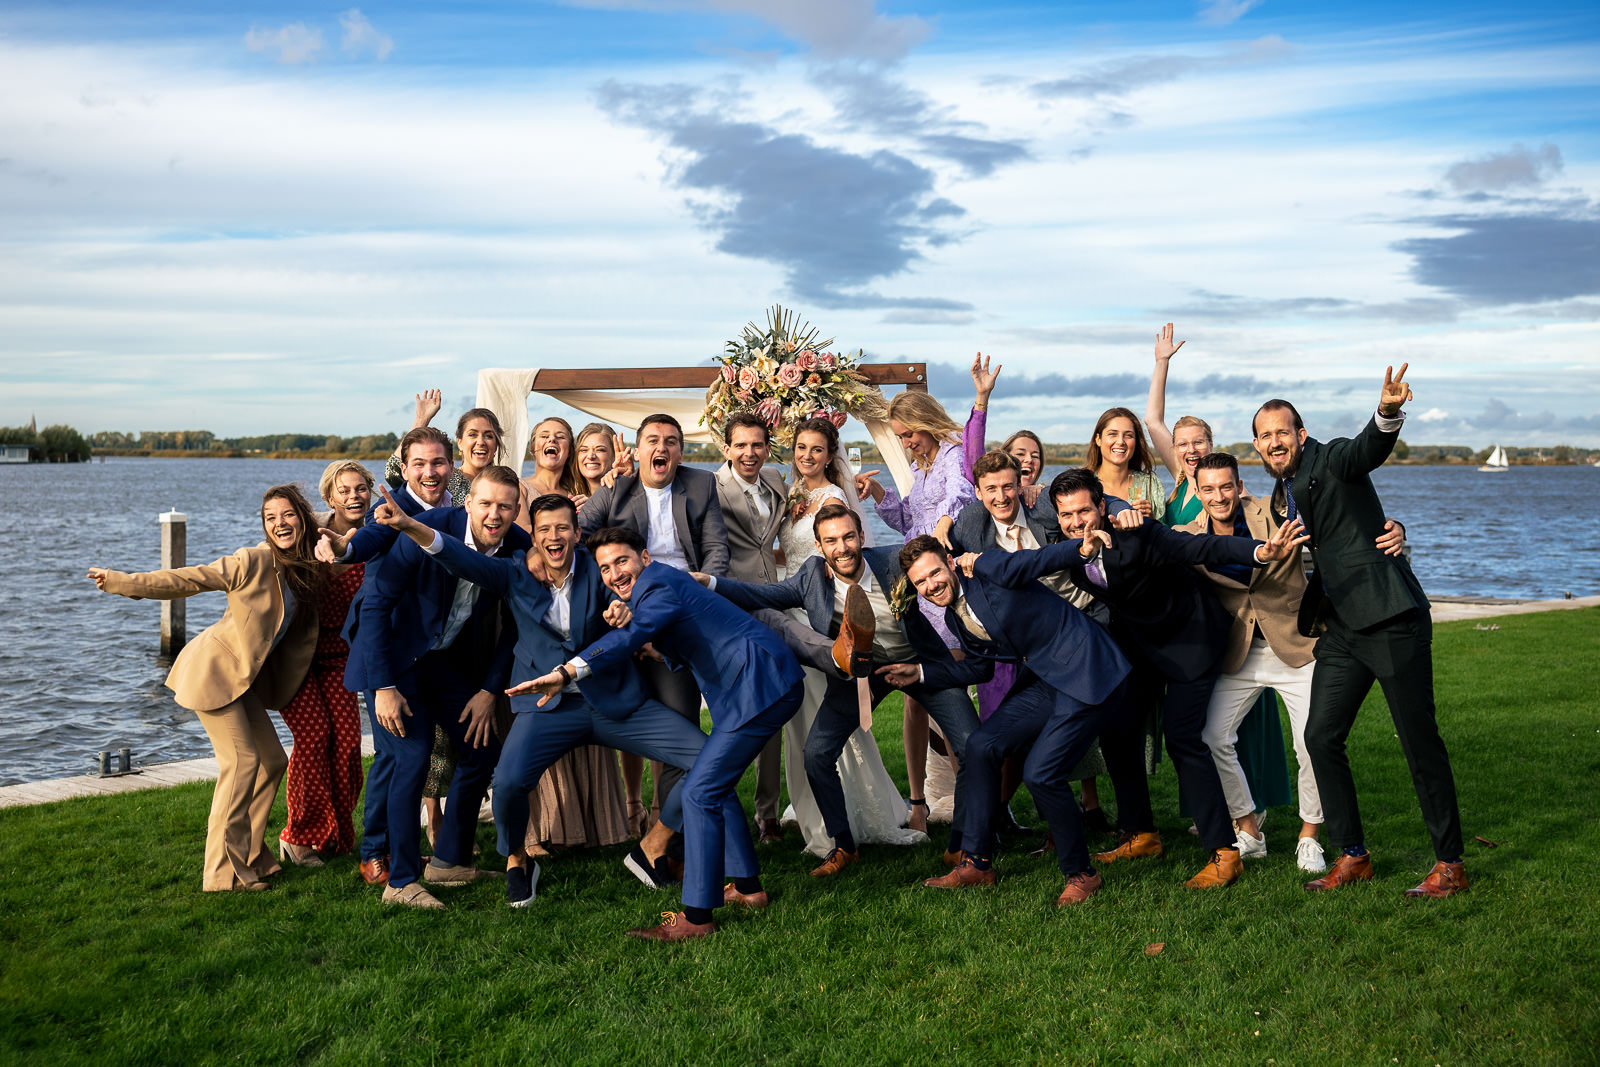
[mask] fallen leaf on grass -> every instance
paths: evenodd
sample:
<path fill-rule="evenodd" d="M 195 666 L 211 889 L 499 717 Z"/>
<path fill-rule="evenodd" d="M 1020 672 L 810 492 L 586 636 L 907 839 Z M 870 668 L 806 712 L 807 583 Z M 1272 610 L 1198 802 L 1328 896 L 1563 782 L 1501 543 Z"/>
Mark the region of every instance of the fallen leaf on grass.
<path fill-rule="evenodd" d="M 1495 848 L 1499 847 L 1498 843 L 1478 835 L 1474 835 L 1474 840 L 1489 848 Z"/>
<path fill-rule="evenodd" d="M 1147 956 L 1154 956 L 1159 954 L 1165 949 L 1165 942 L 1158 942 L 1145 945 L 1144 952 Z"/>

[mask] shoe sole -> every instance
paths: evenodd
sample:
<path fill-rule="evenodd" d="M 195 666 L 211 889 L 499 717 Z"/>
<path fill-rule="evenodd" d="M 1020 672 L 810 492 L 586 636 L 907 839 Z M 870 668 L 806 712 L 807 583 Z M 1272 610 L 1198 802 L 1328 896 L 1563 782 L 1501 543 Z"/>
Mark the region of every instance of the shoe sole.
<path fill-rule="evenodd" d="M 667 885 L 656 880 L 652 872 L 647 870 L 635 860 L 634 856 L 630 853 L 624 860 L 624 867 L 648 888 L 659 891 L 665 889 Z"/>
<path fill-rule="evenodd" d="M 516 901 L 507 901 L 510 908 L 525 908 L 535 900 L 540 873 L 539 865 L 534 862 L 530 875 L 529 893 L 526 898 Z"/>

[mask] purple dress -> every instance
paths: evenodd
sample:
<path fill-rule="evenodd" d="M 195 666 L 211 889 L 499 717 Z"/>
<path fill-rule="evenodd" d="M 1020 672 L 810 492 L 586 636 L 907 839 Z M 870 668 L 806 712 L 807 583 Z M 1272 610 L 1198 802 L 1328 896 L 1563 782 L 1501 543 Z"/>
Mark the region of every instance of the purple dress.
<path fill-rule="evenodd" d="M 955 517 L 965 505 L 976 501 L 974 489 L 963 470 L 963 443 L 947 442 L 941 444 L 928 470 L 914 463 L 912 467 L 912 484 L 905 497 L 901 498 L 892 484 L 884 487 L 884 497 L 876 506 L 877 513 L 887 524 L 908 539 L 934 532 L 940 518 L 946 516 Z M 957 647 L 959 643 L 949 631 L 944 621 L 944 611 L 919 599 L 919 606 L 947 647 Z"/>

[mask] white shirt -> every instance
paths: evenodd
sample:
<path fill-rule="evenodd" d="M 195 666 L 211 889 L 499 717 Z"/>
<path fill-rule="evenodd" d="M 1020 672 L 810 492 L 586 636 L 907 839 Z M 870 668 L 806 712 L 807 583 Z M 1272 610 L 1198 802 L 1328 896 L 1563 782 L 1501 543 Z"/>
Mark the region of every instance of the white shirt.
<path fill-rule="evenodd" d="M 543 619 L 544 624 L 562 635 L 563 641 L 571 638 L 571 598 L 575 565 L 575 561 L 569 560 L 568 570 L 560 583 L 548 582 L 544 583 L 551 594 L 552 602 Z M 579 691 L 575 680 L 564 687 L 563 692 L 570 693 Z"/>
<path fill-rule="evenodd" d="M 646 486 L 641 482 L 640 486 L 646 495 L 649 518 L 649 524 L 646 533 L 647 548 L 653 561 L 662 563 L 682 571 L 690 570 L 687 558 L 679 541 L 672 506 L 672 483 L 658 489 Z"/>
<path fill-rule="evenodd" d="M 743 490 L 750 499 L 752 507 L 763 524 L 768 520 L 771 514 L 771 507 L 767 501 L 764 486 L 759 477 L 759 470 L 756 482 L 747 481 L 730 463 L 730 469 Z"/>
<path fill-rule="evenodd" d="M 866 595 L 875 619 L 875 629 L 872 650 L 874 660 L 883 663 L 902 663 L 914 661 L 918 656 L 905 637 L 899 621 L 894 615 L 885 595 L 877 586 L 871 568 L 863 561 L 861 575 L 857 584 Z M 834 576 L 835 600 L 833 616 L 835 624 L 842 625 L 845 598 L 848 588 L 847 582 Z M 909 610 L 917 610 L 914 604 Z"/>

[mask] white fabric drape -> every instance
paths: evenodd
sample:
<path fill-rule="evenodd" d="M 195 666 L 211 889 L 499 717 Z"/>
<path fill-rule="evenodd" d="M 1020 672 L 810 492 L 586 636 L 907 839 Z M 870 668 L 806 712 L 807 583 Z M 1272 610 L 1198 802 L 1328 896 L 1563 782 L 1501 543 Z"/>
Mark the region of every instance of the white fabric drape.
<path fill-rule="evenodd" d="M 682 424 L 687 441 L 719 444 L 707 428 L 698 424 L 704 409 L 704 391 L 674 389 L 646 390 L 541 390 L 537 388 L 538 368 L 516 369 L 495 368 L 479 370 L 477 405 L 494 411 L 503 426 L 508 457 L 525 457 L 531 430 L 527 406 L 528 395 L 535 391 L 619 427 L 627 438 L 645 415 L 661 412 L 670 414 Z M 888 470 L 901 494 L 909 490 L 912 475 L 907 455 L 885 420 L 869 420 L 864 424 L 884 459 L 883 467 Z M 520 460 L 511 465 L 520 471 Z"/>

